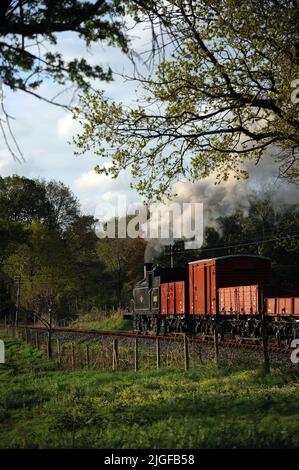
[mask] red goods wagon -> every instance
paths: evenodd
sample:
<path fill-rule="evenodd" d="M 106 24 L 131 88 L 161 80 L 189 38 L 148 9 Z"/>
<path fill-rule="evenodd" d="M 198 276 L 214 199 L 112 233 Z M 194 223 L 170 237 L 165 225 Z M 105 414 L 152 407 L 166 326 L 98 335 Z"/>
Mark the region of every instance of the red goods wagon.
<path fill-rule="evenodd" d="M 186 286 L 184 281 L 180 281 L 175 283 L 175 289 L 176 309 L 176 313 L 179 314 L 184 314 L 187 312 L 186 311 L 185 290 Z"/>
<path fill-rule="evenodd" d="M 276 299 L 274 298 L 267 298 L 266 301 L 266 313 L 269 315 L 275 315 L 276 311 Z"/>
<path fill-rule="evenodd" d="M 250 285 L 248 286 L 241 286 L 233 287 L 219 288 L 218 292 L 219 300 L 219 314 L 236 314 L 257 315 L 261 312 L 262 308 L 262 297 L 260 289 L 257 285 Z"/>
<path fill-rule="evenodd" d="M 292 315 L 293 313 L 293 299 L 291 298 L 278 298 L 277 301 L 277 310 L 279 314 L 284 315 Z"/>
<path fill-rule="evenodd" d="M 175 312 L 175 283 L 173 282 L 168 284 L 168 313 L 170 314 L 174 314 Z"/>
<path fill-rule="evenodd" d="M 161 313 L 162 315 L 166 315 L 168 312 L 168 283 L 163 283 L 165 284 L 161 284 L 160 288 L 161 306 Z"/>
<path fill-rule="evenodd" d="M 288 316 L 292 315 L 299 316 L 299 298 L 266 298 L 266 311 L 269 316 Z"/>
<path fill-rule="evenodd" d="M 219 305 L 217 295 L 218 288 L 230 287 L 235 286 L 262 285 L 268 282 L 270 277 L 271 259 L 252 255 L 232 255 L 216 258 L 196 261 L 189 263 L 189 301 L 191 314 L 216 314 L 219 310 Z"/>
<path fill-rule="evenodd" d="M 186 285 L 185 281 L 176 281 L 178 282 L 166 283 L 161 284 L 161 314 L 163 315 L 172 314 L 176 313 L 181 315 L 186 313 L 187 306 L 186 305 Z"/>
<path fill-rule="evenodd" d="M 204 261 L 197 261 L 189 263 L 189 295 L 190 313 L 193 314 L 216 313 L 216 269 L 215 260 L 206 260 Z"/>

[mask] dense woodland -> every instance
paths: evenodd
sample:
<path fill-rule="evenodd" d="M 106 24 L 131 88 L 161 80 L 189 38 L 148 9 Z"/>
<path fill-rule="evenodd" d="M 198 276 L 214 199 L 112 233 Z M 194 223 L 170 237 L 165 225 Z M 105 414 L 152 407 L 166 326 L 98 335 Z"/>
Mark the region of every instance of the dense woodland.
<path fill-rule="evenodd" d="M 195 259 L 202 259 L 233 254 L 252 254 L 272 258 L 272 284 L 279 286 L 299 286 L 299 204 L 290 204 L 282 203 L 278 206 L 268 194 L 253 193 L 248 195 L 249 206 L 247 211 L 237 207 L 232 215 L 219 217 L 214 227 L 205 227 L 205 240 L 202 249 L 195 253 L 191 251 L 185 253 L 180 251 L 180 245 L 176 254 L 176 263 L 182 264 Z M 167 259 L 163 257 L 162 262 Z"/>
<path fill-rule="evenodd" d="M 2 316 L 14 309 L 19 297 L 20 309 L 24 312 L 33 312 L 45 307 L 52 307 L 60 318 L 67 318 L 81 311 L 88 311 L 94 307 L 101 308 L 127 304 L 132 284 L 136 281 L 142 271 L 145 241 L 139 239 L 133 240 L 129 239 L 99 240 L 94 231 L 95 218 L 81 214 L 78 200 L 62 182 L 31 180 L 24 177 L 14 176 L 0 179 L 0 244 L 1 310 Z"/>
<path fill-rule="evenodd" d="M 95 219 L 91 216 L 81 214 L 79 202 L 69 189 L 62 182 L 33 180 L 17 176 L 0 178 L 0 240 L 1 316 L 8 315 L 14 316 L 16 305 L 20 307 L 20 314 L 39 312 L 51 308 L 61 320 L 72 317 L 81 312 L 87 312 L 93 309 L 121 305 L 125 307 L 129 304 L 132 286 L 142 276 L 145 242 L 141 239 L 98 239 L 95 233 Z M 200 251 L 175 253 L 175 265 L 184 265 L 190 260 L 239 253 L 252 253 L 272 257 L 274 270 L 273 282 L 288 284 L 296 282 L 299 264 L 299 205 L 282 205 L 278 207 L 266 196 L 251 195 L 248 213 L 237 208 L 233 215 L 219 218 L 216 227 L 207 227 L 205 231 L 205 244 Z M 169 266 L 169 255 L 164 252 L 153 261 L 164 266 Z"/>

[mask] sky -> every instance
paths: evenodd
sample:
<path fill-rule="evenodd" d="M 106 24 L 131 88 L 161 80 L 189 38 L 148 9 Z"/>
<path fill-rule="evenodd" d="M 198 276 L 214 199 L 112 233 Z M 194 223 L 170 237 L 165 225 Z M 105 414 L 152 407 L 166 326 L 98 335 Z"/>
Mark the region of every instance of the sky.
<path fill-rule="evenodd" d="M 30 178 L 41 178 L 47 180 L 55 179 L 61 181 L 70 187 L 81 203 L 83 213 L 94 213 L 95 207 L 102 201 L 114 201 L 117 195 L 125 195 L 129 203 L 136 203 L 141 200 L 137 193 L 129 187 L 130 183 L 130 172 L 123 172 L 117 180 L 113 180 L 108 176 L 96 174 L 93 169 L 99 162 L 97 157 L 91 154 L 86 154 L 82 156 L 74 156 L 75 146 L 69 143 L 80 127 L 74 121 L 71 114 L 63 109 L 49 104 L 20 91 L 12 92 L 9 88 L 4 86 L 3 90 L 5 107 L 9 115 L 13 116 L 11 123 L 12 129 L 24 156 L 25 162 L 21 164 L 15 161 L 6 147 L 3 137 L 0 133 L 0 176 L 7 176 L 16 174 Z M 113 81 L 109 83 L 97 81 L 94 85 L 99 89 L 105 91 L 105 95 L 129 105 L 135 98 L 136 83 L 125 81 L 119 74 L 132 72 L 132 65 L 129 59 L 119 49 L 99 44 L 87 50 L 83 42 L 73 33 L 63 33 L 58 36 L 59 49 L 66 59 L 85 57 L 92 65 L 99 64 L 105 67 L 110 66 L 115 73 Z M 139 52 L 150 43 L 150 31 L 139 25 L 131 34 L 133 50 Z M 54 96 L 61 88 L 47 80 L 37 92 L 49 98 Z"/>
<path fill-rule="evenodd" d="M 4 86 L 4 102 L 7 112 L 14 117 L 12 124 L 14 133 L 25 157 L 25 162 L 21 164 L 15 162 L 6 147 L 0 133 L 0 176 L 16 174 L 32 178 L 53 179 L 61 181 L 70 187 L 79 200 L 84 213 L 95 215 L 102 202 L 115 202 L 118 196 L 125 196 L 128 203 L 136 207 L 141 201 L 140 196 L 129 187 L 131 179 L 129 170 L 122 172 L 116 181 L 105 175 L 97 175 L 93 169 L 99 162 L 95 155 L 74 156 L 75 146 L 69 143 L 79 129 L 69 112 L 39 100 L 23 92 L 13 92 Z M 119 49 L 105 46 L 101 44 L 93 46 L 89 51 L 75 34 L 63 33 L 58 36 L 59 49 L 67 59 L 85 57 L 93 64 L 111 67 L 115 73 L 112 83 L 98 82 L 94 86 L 104 91 L 106 96 L 130 106 L 136 97 L 136 82 L 130 82 L 122 78 L 120 74 L 132 74 L 133 70 L 131 62 Z M 294 202 L 298 200 L 298 188 L 287 186 L 283 183 L 278 183 L 272 168 L 272 163 L 266 162 L 254 169 L 249 188 L 246 183 L 239 183 L 237 192 L 235 182 L 229 182 L 222 191 L 215 190 L 212 179 L 208 179 L 203 183 L 196 184 L 192 187 L 188 183 L 180 193 L 193 194 L 198 200 L 203 197 L 207 207 L 216 206 L 215 195 L 217 196 L 217 212 L 219 208 L 223 211 L 223 201 L 240 200 L 233 195 L 242 193 L 246 198 L 246 192 L 257 187 L 265 186 L 265 176 L 272 192 L 278 198 L 285 201 Z M 142 24 L 130 31 L 133 49 L 139 53 L 146 49 L 150 49 L 151 41 L 151 31 Z M 41 94 L 50 98 L 61 89 L 47 80 L 40 90 Z"/>

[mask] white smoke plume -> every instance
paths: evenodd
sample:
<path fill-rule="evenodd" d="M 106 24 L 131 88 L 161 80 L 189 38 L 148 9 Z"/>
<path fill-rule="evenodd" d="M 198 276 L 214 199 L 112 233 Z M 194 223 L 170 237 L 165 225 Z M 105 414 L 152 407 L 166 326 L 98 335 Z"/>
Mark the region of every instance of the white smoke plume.
<path fill-rule="evenodd" d="M 159 224 L 161 228 L 168 223 L 169 218 L 168 213 L 168 205 L 174 202 L 181 204 L 188 202 L 203 202 L 204 227 L 212 226 L 217 229 L 217 219 L 221 216 L 228 216 L 233 214 L 237 208 L 240 208 L 246 213 L 249 207 L 249 201 L 248 196 L 254 192 L 261 195 L 266 195 L 272 199 L 274 205 L 299 203 L 299 186 L 278 178 L 279 170 L 278 164 L 273 163 L 273 158 L 265 157 L 257 166 L 252 162 L 248 163 L 243 167 L 249 172 L 250 178 L 247 180 L 237 180 L 232 176 L 225 182 L 215 185 L 216 179 L 215 174 L 194 183 L 181 181 L 174 184 L 172 190 L 173 195 L 171 200 L 165 198 L 163 206 L 159 206 L 160 217 L 159 221 L 155 215 L 148 223 L 154 225 Z M 161 253 L 164 247 L 174 242 L 172 236 L 168 239 L 148 239 L 148 243 L 145 252 L 145 261 L 151 261 L 153 257 Z M 178 217 L 173 223 L 173 227 L 182 223 Z"/>

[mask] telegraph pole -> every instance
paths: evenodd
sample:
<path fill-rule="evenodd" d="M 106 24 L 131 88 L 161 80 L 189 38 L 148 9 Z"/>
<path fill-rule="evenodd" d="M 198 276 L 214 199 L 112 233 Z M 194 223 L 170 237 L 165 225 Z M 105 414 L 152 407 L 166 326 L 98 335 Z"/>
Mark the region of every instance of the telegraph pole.
<path fill-rule="evenodd" d="M 184 251 L 182 247 L 183 243 L 183 241 L 178 242 L 172 243 L 165 247 L 165 254 L 169 254 L 170 256 L 170 267 L 173 268 L 174 268 L 174 261 L 175 253 L 181 252 Z"/>
<path fill-rule="evenodd" d="M 174 266 L 174 251 L 172 243 L 170 246 L 170 267 L 173 268 Z"/>
<path fill-rule="evenodd" d="M 174 245 L 172 244 L 165 246 L 165 253 L 170 255 L 170 267 L 173 268 L 174 266 Z"/>

